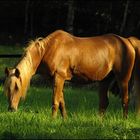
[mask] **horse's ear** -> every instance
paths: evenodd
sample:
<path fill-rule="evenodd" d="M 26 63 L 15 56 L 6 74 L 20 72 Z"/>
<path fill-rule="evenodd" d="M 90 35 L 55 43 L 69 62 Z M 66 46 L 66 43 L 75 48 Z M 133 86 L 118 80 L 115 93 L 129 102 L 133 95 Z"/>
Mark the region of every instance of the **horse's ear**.
<path fill-rule="evenodd" d="M 8 76 L 10 72 L 9 68 L 7 67 L 6 66 L 5 71 L 6 76 Z"/>
<path fill-rule="evenodd" d="M 20 72 L 18 68 L 16 68 L 15 71 L 15 75 L 18 79 L 20 75 Z"/>

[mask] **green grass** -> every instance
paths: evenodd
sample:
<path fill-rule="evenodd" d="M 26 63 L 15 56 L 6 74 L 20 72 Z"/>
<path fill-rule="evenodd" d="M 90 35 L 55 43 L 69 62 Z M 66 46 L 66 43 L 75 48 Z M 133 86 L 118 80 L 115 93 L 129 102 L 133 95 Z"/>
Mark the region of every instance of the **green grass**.
<path fill-rule="evenodd" d="M 3 77 L 4 75 L 5 66 L 6 67 L 13 67 L 17 62 L 19 58 L 0 58 L 0 77 Z M 0 55 L 3 54 L 22 54 L 23 52 L 23 50 L 24 48 L 20 46 L 1 46 L 0 44 Z"/>
<path fill-rule="evenodd" d="M 0 45 L 0 54 L 19 54 L 23 52 L 23 47 L 21 46 L 4 46 Z"/>
<path fill-rule="evenodd" d="M 132 107 L 130 107 L 128 119 L 124 120 L 122 117 L 121 103 L 119 99 L 111 95 L 109 99 L 110 99 L 110 103 L 105 116 L 102 120 L 98 115 L 98 100 L 97 91 L 85 88 L 72 88 L 68 87 L 64 89 L 65 94 L 66 108 L 67 108 L 68 118 L 65 120 L 62 119 L 59 112 L 56 119 L 52 119 L 51 114 L 51 106 L 52 90 L 49 88 L 41 88 L 31 87 L 29 90 L 25 101 L 21 101 L 17 112 L 11 113 L 7 111 L 7 102 L 6 98 L 2 93 L 2 85 L 0 88 L 0 139 L 11 138 L 22 138 L 39 139 L 43 138 L 71 139 L 86 139 L 90 138 L 94 139 L 95 138 L 106 139 L 110 138 L 119 139 L 140 139 L 140 118 L 136 117 L 134 111 Z"/>

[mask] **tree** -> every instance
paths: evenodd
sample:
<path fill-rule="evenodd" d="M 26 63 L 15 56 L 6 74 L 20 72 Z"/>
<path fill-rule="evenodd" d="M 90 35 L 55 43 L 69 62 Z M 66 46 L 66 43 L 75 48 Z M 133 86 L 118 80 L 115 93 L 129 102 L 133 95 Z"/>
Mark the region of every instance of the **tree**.
<path fill-rule="evenodd" d="M 120 34 L 122 34 L 126 24 L 127 17 L 129 4 L 131 2 L 128 0 L 126 2 L 124 13 L 123 19 L 120 30 Z"/>
<path fill-rule="evenodd" d="M 73 33 L 74 29 L 73 22 L 74 24 L 74 0 L 68 0 L 67 5 L 68 3 L 68 9 L 67 18 L 66 25 L 67 23 L 66 27 L 66 30 L 71 33 Z"/>
<path fill-rule="evenodd" d="M 26 0 L 25 7 L 25 15 L 24 28 L 24 33 L 26 36 L 28 29 L 28 24 L 29 20 L 28 22 L 29 18 L 29 8 L 30 0 Z"/>
<path fill-rule="evenodd" d="M 28 0 L 26 0 L 25 7 L 25 14 L 24 27 L 24 31 L 25 37 L 27 35 L 32 36 L 33 34 L 33 29 L 34 23 L 33 25 L 34 21 L 34 1 Z"/>

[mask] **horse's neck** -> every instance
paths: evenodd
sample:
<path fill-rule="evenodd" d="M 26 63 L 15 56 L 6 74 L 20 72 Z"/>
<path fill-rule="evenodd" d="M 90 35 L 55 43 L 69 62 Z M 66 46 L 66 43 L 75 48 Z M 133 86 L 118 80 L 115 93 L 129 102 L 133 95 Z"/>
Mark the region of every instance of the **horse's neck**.
<path fill-rule="evenodd" d="M 18 63 L 16 67 L 20 70 L 20 72 L 21 76 L 32 75 L 33 71 L 34 71 L 33 68 L 32 64 L 32 60 L 31 56 L 27 54 L 26 56 L 22 58 L 22 60 Z"/>
<path fill-rule="evenodd" d="M 30 85 L 30 80 L 33 74 L 33 70 L 34 72 L 33 67 L 31 61 L 31 60 L 30 56 L 25 56 L 27 57 L 23 57 L 21 61 L 20 61 L 16 67 L 17 68 L 18 68 L 20 72 L 20 76 L 22 81 L 22 86 L 23 90 L 22 88 L 23 94 L 27 92 L 26 91 L 28 87 L 29 83 Z"/>
<path fill-rule="evenodd" d="M 32 54 L 27 51 L 25 55 L 17 65 L 17 66 L 15 67 L 19 69 L 22 82 L 22 88 L 23 94 L 24 96 L 27 90 L 29 85 L 30 85 L 30 81 L 33 75 L 35 74 L 36 70 L 40 63 L 43 56 L 42 57 L 43 53 L 38 52 L 34 50 Z"/>
<path fill-rule="evenodd" d="M 35 74 L 36 71 L 44 55 L 46 50 L 45 51 L 45 46 L 40 44 L 40 46 L 35 46 L 35 44 L 32 48 L 32 46 L 28 48 L 24 56 L 18 64 L 17 67 L 22 70 L 19 71 L 22 72 L 23 76 L 26 75 L 24 76 L 28 75 L 30 77 Z"/>

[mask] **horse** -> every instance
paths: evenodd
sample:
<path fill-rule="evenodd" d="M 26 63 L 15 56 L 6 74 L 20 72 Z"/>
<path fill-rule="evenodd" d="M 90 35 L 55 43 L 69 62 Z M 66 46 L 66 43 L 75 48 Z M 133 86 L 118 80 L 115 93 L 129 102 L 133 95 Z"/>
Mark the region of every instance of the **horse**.
<path fill-rule="evenodd" d="M 25 98 L 28 87 L 29 87 L 30 81 L 33 75 L 38 72 L 45 76 L 50 76 L 53 80 L 53 87 L 52 110 L 52 117 L 56 118 L 58 110 L 59 108 L 63 118 L 66 118 L 67 115 L 65 106 L 65 102 L 63 92 L 64 84 L 66 80 L 70 81 L 74 77 L 79 77 L 87 81 L 99 81 L 99 113 L 101 116 L 104 115 L 109 103 L 107 92 L 108 92 L 109 86 L 112 80 L 112 75 L 116 80 L 119 86 L 121 92 L 123 113 L 123 117 L 127 119 L 128 111 L 128 83 L 130 79 L 134 65 L 135 59 L 135 50 L 134 48 L 128 39 L 114 34 L 106 34 L 98 36 L 90 37 L 77 37 L 62 30 L 57 30 L 43 38 L 38 38 L 34 41 L 29 42 L 26 49 L 18 63 L 12 68 L 5 68 L 5 72 L 6 78 L 4 85 L 4 92 L 7 96 L 9 105 L 8 109 L 12 111 L 16 111 L 17 110 L 20 98 L 24 97 Z"/>

